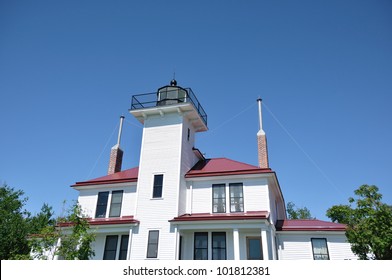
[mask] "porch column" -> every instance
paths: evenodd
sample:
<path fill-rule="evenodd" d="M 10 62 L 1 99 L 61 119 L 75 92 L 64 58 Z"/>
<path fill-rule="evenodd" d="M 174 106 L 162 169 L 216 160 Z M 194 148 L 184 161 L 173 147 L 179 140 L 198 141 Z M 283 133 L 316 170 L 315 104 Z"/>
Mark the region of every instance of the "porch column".
<path fill-rule="evenodd" d="M 130 260 L 131 254 L 131 248 L 132 240 L 133 230 L 132 226 L 129 230 L 129 236 L 127 250 L 127 255 L 126 259 L 129 260 Z"/>
<path fill-rule="evenodd" d="M 59 255 L 57 254 L 55 254 L 57 250 L 61 245 L 61 238 L 62 237 L 58 238 L 57 243 L 54 247 L 53 250 L 53 254 L 54 254 L 52 258 L 52 260 L 57 260 L 59 259 Z M 50 254 L 49 252 L 48 254 Z"/>
<path fill-rule="evenodd" d="M 275 240 L 275 232 L 271 227 L 270 231 L 271 247 L 272 255 L 272 259 L 275 260 L 277 259 L 277 256 Z"/>
<path fill-rule="evenodd" d="M 269 245 L 268 247 L 267 231 L 265 229 L 261 229 L 261 240 L 262 246 L 263 260 L 270 260 L 268 251 Z"/>
<path fill-rule="evenodd" d="M 174 226 L 175 240 L 175 260 L 179 260 L 179 255 L 180 251 L 179 253 L 180 246 L 179 241 L 180 241 L 179 234 L 178 226 L 176 226 L 178 225 Z"/>
<path fill-rule="evenodd" d="M 240 260 L 240 256 L 239 239 L 239 230 L 235 228 L 233 230 L 233 236 L 234 256 L 234 260 Z"/>

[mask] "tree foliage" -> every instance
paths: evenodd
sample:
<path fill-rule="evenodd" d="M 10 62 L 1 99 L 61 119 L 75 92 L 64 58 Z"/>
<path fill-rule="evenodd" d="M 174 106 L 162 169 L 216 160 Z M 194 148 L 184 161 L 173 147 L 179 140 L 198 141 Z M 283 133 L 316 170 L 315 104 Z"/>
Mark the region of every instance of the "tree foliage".
<path fill-rule="evenodd" d="M 95 240 L 95 234 L 89 230 L 89 224 L 87 218 L 83 214 L 80 205 L 76 203 L 72 208 L 68 216 L 59 220 L 59 224 L 58 231 L 60 232 L 61 242 L 58 252 L 59 252 L 59 255 L 68 260 L 87 260 L 95 254 L 91 247 L 91 243 Z M 60 226 L 63 224 L 67 227 L 64 232 L 64 227 Z M 67 224 L 71 225 L 69 231 L 67 225 Z"/>
<path fill-rule="evenodd" d="M 45 203 L 44 203 L 41 209 L 41 212 L 34 216 L 29 219 L 29 233 L 32 234 L 39 234 L 45 227 L 49 226 L 53 226 L 56 224 L 56 220 L 54 217 L 54 212 L 52 207 Z"/>
<path fill-rule="evenodd" d="M 288 219 L 292 220 L 299 219 L 314 219 L 314 217 L 312 217 L 310 210 L 306 207 L 299 208 L 292 202 L 288 202 L 286 208 Z"/>
<path fill-rule="evenodd" d="M 6 185 L 2 185 L 0 188 L 0 259 L 4 260 L 11 259 L 19 259 L 29 254 L 29 246 L 26 237 L 29 231 L 28 218 L 31 214 L 24 209 L 27 198 L 24 197 L 24 192 L 20 190 L 16 190 Z"/>
<path fill-rule="evenodd" d="M 381 201 L 382 197 L 377 186 L 362 185 L 354 192 L 357 198 L 349 198 L 349 205 L 335 205 L 328 209 L 326 215 L 334 222 L 342 223 L 347 225 L 346 236 L 351 245 L 352 251 L 361 259 L 392 260 L 392 206 L 386 204 Z"/>
<path fill-rule="evenodd" d="M 90 245 L 95 240 L 95 235 L 90 231 L 88 221 L 84 216 L 80 207 L 76 202 L 68 211 L 64 217 L 54 218 L 54 213 L 52 207 L 46 204 L 43 205 L 40 212 L 33 216 L 24 208 L 28 199 L 22 190 L 16 190 L 6 185 L 0 186 L 0 259 L 4 260 L 13 259 L 30 259 L 33 257 L 39 259 L 51 259 L 58 255 L 62 258 L 71 260 L 80 259 L 88 259 L 95 254 Z"/>
<path fill-rule="evenodd" d="M 92 243 L 95 239 L 95 234 L 90 231 L 88 220 L 85 217 L 79 204 L 75 203 L 68 212 L 68 214 L 64 217 L 59 217 L 55 223 L 49 223 L 42 229 L 38 235 L 32 236 L 31 242 L 32 252 L 35 259 L 53 259 L 57 257 L 67 260 L 87 260 L 95 254 L 91 246 Z"/>

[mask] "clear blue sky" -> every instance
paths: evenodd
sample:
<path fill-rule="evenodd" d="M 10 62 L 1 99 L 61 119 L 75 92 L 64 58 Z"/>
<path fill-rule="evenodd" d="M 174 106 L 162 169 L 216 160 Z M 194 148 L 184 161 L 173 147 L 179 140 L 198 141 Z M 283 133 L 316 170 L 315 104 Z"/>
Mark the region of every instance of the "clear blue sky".
<path fill-rule="evenodd" d="M 277 174 L 286 202 L 293 201 L 297 206 L 309 208 L 314 216 L 324 220 L 326 210 L 333 205 L 344 203 L 361 184 L 376 184 L 384 196 L 384 202 L 392 204 L 392 29 L 392 1 L 334 1 L 91 1 L 24 1 L 0 0 L 0 182 L 22 190 L 29 199 L 27 209 L 36 214 L 44 202 L 54 207 L 56 214 L 60 214 L 63 200 L 71 201 L 77 199 L 77 192 L 70 187 L 73 183 L 106 175 L 110 149 L 116 142 L 119 115 L 125 115 L 122 143 L 124 154 L 123 169 L 138 166 L 142 130 L 140 125 L 128 112 L 132 94 L 152 92 L 171 81 L 174 72 L 180 86 L 191 87 L 208 114 L 209 130 L 198 135 L 196 145 L 207 157 L 225 157 L 251 164 L 257 165 L 256 135 L 258 128 L 257 97 L 263 97 L 263 119 L 268 141 L 270 165 Z"/>

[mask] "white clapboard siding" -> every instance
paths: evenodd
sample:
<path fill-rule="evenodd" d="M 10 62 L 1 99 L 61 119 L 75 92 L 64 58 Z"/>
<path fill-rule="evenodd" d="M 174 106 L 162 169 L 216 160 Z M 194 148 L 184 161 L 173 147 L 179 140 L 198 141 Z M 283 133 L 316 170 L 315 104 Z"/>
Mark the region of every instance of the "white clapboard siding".
<path fill-rule="evenodd" d="M 112 191 L 116 191 L 123 190 L 123 198 L 121 210 L 121 216 L 130 216 L 135 214 L 136 196 L 136 185 L 137 184 L 133 183 L 126 186 L 122 185 L 118 186 L 114 184 L 103 186 L 98 186 L 94 189 L 90 188 L 85 190 L 80 190 L 79 193 L 78 201 L 81 206 L 83 210 L 85 215 L 94 219 L 95 215 L 98 195 L 99 192 L 109 191 L 109 195 L 107 209 L 106 214 L 109 215 L 111 199 L 111 195 Z"/>
<path fill-rule="evenodd" d="M 270 211 L 267 180 L 263 179 L 251 179 L 237 178 L 227 179 L 224 176 L 220 179 L 197 181 L 192 182 L 192 189 L 188 190 L 193 193 L 189 196 L 192 198 L 191 205 L 192 203 L 192 213 L 212 213 L 212 184 L 226 184 L 226 212 L 229 213 L 230 209 L 229 200 L 230 202 L 229 185 L 231 183 L 243 183 L 244 203 L 244 211 Z"/>
<path fill-rule="evenodd" d="M 245 206 L 244 207 L 245 211 L 270 211 L 270 210 L 267 180 L 265 179 L 253 179 L 249 180 L 243 180 L 244 202 Z"/>
<path fill-rule="evenodd" d="M 179 212 L 180 187 L 186 188 L 185 183 L 181 181 L 180 176 L 184 169 L 188 169 L 192 166 L 183 167 L 180 160 L 191 156 L 184 156 L 183 153 L 190 152 L 183 148 L 184 144 L 185 126 L 182 115 L 176 114 L 166 114 L 162 116 L 147 118 L 144 123 L 143 136 L 138 181 L 138 194 L 136 214 L 136 218 L 141 221 L 140 226 L 133 236 L 132 241 L 133 245 L 131 255 L 131 259 L 142 259 L 146 258 L 148 238 L 148 234 L 150 230 L 159 230 L 159 242 L 158 259 L 175 259 L 176 251 L 175 232 L 171 227 L 169 221 L 177 216 Z M 154 174 L 164 174 L 162 198 L 152 199 Z M 183 196 L 186 204 L 186 196 L 183 191 Z M 186 205 L 181 205 L 184 210 Z"/>
<path fill-rule="evenodd" d="M 327 242 L 328 251 L 330 260 L 339 260 L 358 259 L 351 251 L 350 244 L 346 242 L 346 240 L 344 232 L 333 232 L 335 233 L 327 232 L 324 233 L 320 232 L 301 232 L 295 233 L 278 233 L 278 250 L 279 258 L 283 260 L 313 260 L 312 246 L 311 242 L 311 238 L 325 238 Z"/>

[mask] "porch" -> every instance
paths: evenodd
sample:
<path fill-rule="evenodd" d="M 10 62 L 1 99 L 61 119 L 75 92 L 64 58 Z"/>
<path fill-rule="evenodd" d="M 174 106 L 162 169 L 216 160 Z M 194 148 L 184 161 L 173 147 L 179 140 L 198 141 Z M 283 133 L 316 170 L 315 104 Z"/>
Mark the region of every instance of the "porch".
<path fill-rule="evenodd" d="M 173 227 L 176 234 L 176 248 L 177 254 L 176 259 L 181 260 L 277 260 L 275 241 L 275 230 L 268 220 L 268 213 L 255 212 L 253 213 L 229 214 L 196 214 L 178 217 L 171 221 Z"/>

